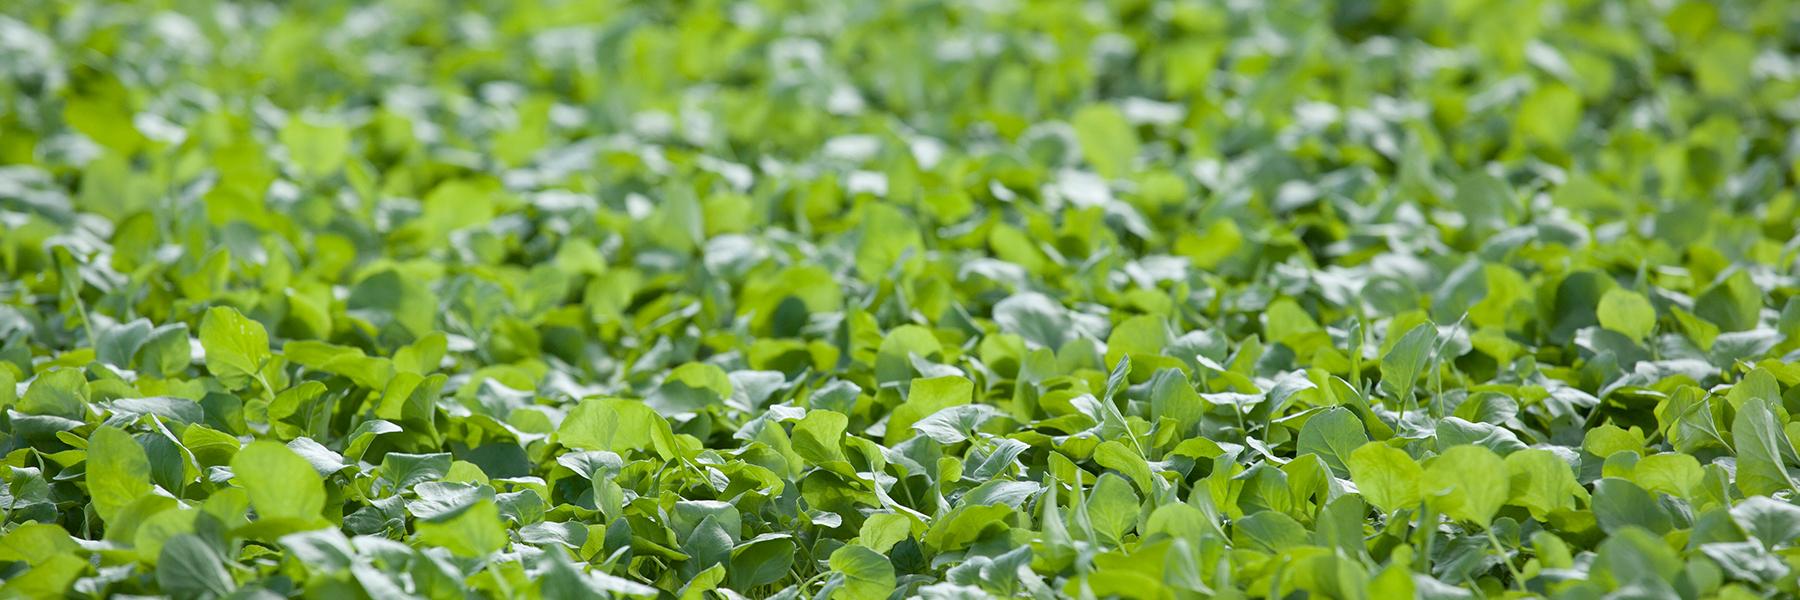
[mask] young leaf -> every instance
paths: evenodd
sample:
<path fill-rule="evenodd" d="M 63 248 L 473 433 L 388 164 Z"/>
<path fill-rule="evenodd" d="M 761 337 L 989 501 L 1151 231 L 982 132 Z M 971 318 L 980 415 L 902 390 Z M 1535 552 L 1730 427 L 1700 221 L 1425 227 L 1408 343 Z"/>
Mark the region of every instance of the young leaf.
<path fill-rule="evenodd" d="M 1432 347 L 1436 340 L 1436 327 L 1430 323 L 1421 323 L 1406 332 L 1382 358 L 1380 364 L 1383 385 L 1394 396 L 1409 402 L 1415 397 L 1413 386 L 1429 361 Z"/>
<path fill-rule="evenodd" d="M 887 557 L 863 546 L 845 545 L 831 554 L 829 559 L 830 569 L 845 576 L 843 591 L 847 600 L 880 600 L 887 597 L 893 590 L 896 584 L 895 572 Z"/>
<path fill-rule="evenodd" d="M 246 387 L 272 357 L 267 333 L 262 324 L 245 317 L 235 309 L 227 306 L 218 306 L 208 310 L 201 323 L 199 337 L 206 354 L 205 364 L 208 370 L 224 384 L 235 389 Z"/>
<path fill-rule="evenodd" d="M 1425 476 L 1424 470 L 1405 452 L 1378 442 L 1370 442 L 1352 451 L 1346 462 L 1346 467 L 1364 498 L 1385 513 L 1414 506 L 1421 500 Z"/>
<path fill-rule="evenodd" d="M 1788 474 L 1786 466 L 1790 464 L 1800 464 L 1800 458 L 1796 458 L 1794 448 L 1777 420 L 1774 401 L 1766 398 L 1754 398 L 1745 402 L 1739 409 L 1732 425 L 1732 436 L 1736 442 L 1737 462 L 1736 485 L 1745 495 L 1767 495 L 1782 490 L 1796 490 L 1795 483 Z"/>
<path fill-rule="evenodd" d="M 1600 323 L 1603 327 L 1623 334 L 1635 340 L 1644 340 L 1653 330 L 1656 323 L 1656 313 L 1649 301 L 1638 293 L 1622 288 L 1614 288 L 1604 294 L 1596 311 Z"/>
<path fill-rule="evenodd" d="M 1353 452 L 1370 442 L 1360 420 L 1348 409 L 1341 407 L 1332 407 L 1311 417 L 1301 429 L 1297 444 L 1297 454 L 1314 453 L 1324 459 L 1338 477 L 1348 476 L 1349 471 L 1345 461 Z"/>
<path fill-rule="evenodd" d="M 92 499 L 95 511 L 103 521 L 112 522 L 121 510 L 151 491 L 149 459 L 142 446 L 130 435 L 114 427 L 103 426 L 96 429 L 88 438 L 87 465 L 87 477 L 88 491 Z"/>
<path fill-rule="evenodd" d="M 256 441 L 244 447 L 230 461 L 235 480 L 247 491 L 251 504 L 261 518 L 312 521 L 320 518 L 326 499 L 322 479 L 307 461 L 284 445 L 269 441 Z"/>
<path fill-rule="evenodd" d="M 1485 447 L 1470 445 L 1454 446 L 1426 462 L 1423 489 L 1429 503 L 1450 518 L 1487 528 L 1495 514 L 1508 498 L 1510 490 L 1509 479 L 1499 475 L 1509 472 L 1503 460 Z"/>

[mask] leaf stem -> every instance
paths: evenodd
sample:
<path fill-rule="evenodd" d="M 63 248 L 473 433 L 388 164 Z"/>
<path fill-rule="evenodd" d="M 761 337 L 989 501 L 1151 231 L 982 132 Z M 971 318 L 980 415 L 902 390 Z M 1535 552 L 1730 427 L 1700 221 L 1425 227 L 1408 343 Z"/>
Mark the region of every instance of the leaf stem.
<path fill-rule="evenodd" d="M 1513 587 L 1520 590 L 1524 584 L 1524 578 L 1521 572 L 1512 563 L 1506 550 L 1490 526 L 1485 529 L 1486 536 L 1506 567 L 1513 580 Z"/>
<path fill-rule="evenodd" d="M 1421 539 L 1420 544 L 1421 550 L 1417 558 L 1416 570 L 1422 573 L 1429 574 L 1430 558 L 1435 539 L 1435 531 L 1438 519 L 1438 513 L 1430 507 L 1429 503 L 1421 502 L 1421 509 L 1419 513 L 1417 529 Z"/>

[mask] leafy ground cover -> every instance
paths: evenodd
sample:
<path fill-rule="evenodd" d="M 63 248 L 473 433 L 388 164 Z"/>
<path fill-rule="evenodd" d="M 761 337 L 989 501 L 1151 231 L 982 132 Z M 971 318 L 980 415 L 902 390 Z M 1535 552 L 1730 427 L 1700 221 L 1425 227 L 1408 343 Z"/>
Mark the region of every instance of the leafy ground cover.
<path fill-rule="evenodd" d="M 1559 0 L 1318 2 L 1102 1 L 247 2 L 6 2 L 0 13 L 0 594 L 8 597 L 812 597 L 1753 598 L 1799 594 L 1800 250 L 1794 184 L 1800 160 L 1800 2 Z"/>

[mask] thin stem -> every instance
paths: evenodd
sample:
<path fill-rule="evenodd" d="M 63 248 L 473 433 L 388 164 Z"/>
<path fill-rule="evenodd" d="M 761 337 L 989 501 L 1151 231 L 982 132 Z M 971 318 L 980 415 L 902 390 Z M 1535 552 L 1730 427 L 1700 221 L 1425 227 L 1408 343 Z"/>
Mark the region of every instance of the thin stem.
<path fill-rule="evenodd" d="M 1503 564 L 1505 565 L 1513 580 L 1513 588 L 1518 589 L 1524 585 L 1524 578 L 1521 572 L 1517 570 L 1508 556 L 1507 552 L 1494 532 L 1492 526 L 1486 529 L 1486 536 L 1496 552 L 1502 559 Z"/>
<path fill-rule="evenodd" d="M 499 591 L 503 597 L 514 597 L 510 586 L 505 580 L 504 576 L 497 570 L 494 567 L 496 563 L 490 560 L 484 565 L 484 569 L 494 578 Z"/>
<path fill-rule="evenodd" d="M 1422 538 L 1420 544 L 1421 550 L 1417 558 L 1416 570 L 1422 573 L 1429 574 L 1430 557 L 1435 539 L 1435 531 L 1438 518 L 1438 513 L 1427 504 L 1422 502 L 1419 516 L 1418 533 Z"/>
<path fill-rule="evenodd" d="M 99 346 L 91 315 L 80 296 L 79 287 L 65 279 L 64 283 L 82 318 L 83 328 L 91 348 L 98 350 Z"/>
<path fill-rule="evenodd" d="M 1352 389 L 1361 389 L 1362 354 L 1363 354 L 1366 335 L 1366 316 L 1359 301 L 1357 313 L 1357 321 L 1354 329 L 1356 337 L 1352 344 L 1352 351 L 1351 355 L 1352 367 L 1350 373 L 1350 382 Z"/>

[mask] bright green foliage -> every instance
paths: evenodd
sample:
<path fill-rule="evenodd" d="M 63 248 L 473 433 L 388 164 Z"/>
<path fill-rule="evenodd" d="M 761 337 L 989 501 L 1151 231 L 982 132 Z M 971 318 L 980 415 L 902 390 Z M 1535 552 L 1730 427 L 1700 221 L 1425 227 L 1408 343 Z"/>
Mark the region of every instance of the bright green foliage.
<path fill-rule="evenodd" d="M 1800 593 L 1800 179 L 1800 2 L 1771 0 L 1232 1 L 1146 0 L 237 1 L 14 0 L 0 3 L 0 598 L 940 598 L 1786 598 Z"/>
<path fill-rule="evenodd" d="M 231 467 L 237 481 L 247 492 L 249 500 L 259 519 L 291 519 L 305 521 L 317 518 L 326 500 L 319 475 L 307 461 L 283 445 L 269 441 L 258 441 L 247 445 L 232 458 Z"/>
<path fill-rule="evenodd" d="M 1650 302 L 1641 295 L 1623 288 L 1614 288 L 1603 295 L 1596 310 L 1599 322 L 1603 327 L 1623 334 L 1634 340 L 1642 340 L 1649 336 L 1656 323 L 1656 314 Z"/>

